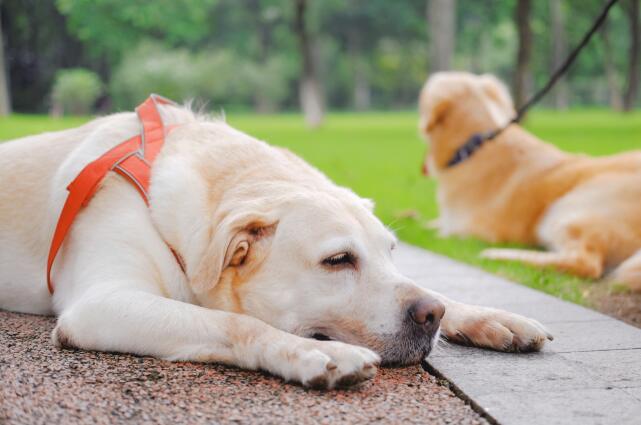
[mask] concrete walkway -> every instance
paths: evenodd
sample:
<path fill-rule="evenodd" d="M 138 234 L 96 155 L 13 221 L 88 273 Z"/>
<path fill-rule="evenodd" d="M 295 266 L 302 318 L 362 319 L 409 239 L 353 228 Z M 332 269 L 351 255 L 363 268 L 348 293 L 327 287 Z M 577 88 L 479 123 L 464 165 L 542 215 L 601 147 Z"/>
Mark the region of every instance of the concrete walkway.
<path fill-rule="evenodd" d="M 462 396 L 471 400 L 476 407 L 501 424 L 641 424 L 641 330 L 598 313 L 513 283 L 476 269 L 404 244 L 396 255 L 397 263 L 403 272 L 419 283 L 459 301 L 495 307 L 530 316 L 544 323 L 555 336 L 555 340 L 547 345 L 543 352 L 528 354 L 507 354 L 451 345 L 447 346 L 430 356 L 429 363 L 436 372 L 452 382 Z"/>

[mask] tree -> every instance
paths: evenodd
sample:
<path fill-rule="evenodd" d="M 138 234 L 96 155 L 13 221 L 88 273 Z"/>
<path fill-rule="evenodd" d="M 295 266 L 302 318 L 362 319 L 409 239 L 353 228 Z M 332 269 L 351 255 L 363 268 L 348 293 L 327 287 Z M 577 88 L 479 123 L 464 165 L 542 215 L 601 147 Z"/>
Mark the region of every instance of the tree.
<path fill-rule="evenodd" d="M 455 0 L 154 0 L 0 0 L 4 43 L 5 79 L 10 81 L 11 106 L 14 111 L 43 112 L 49 108 L 52 83 L 57 70 L 82 67 L 98 73 L 109 89 L 99 101 L 100 108 L 122 107 L 123 88 L 121 68 L 141 72 L 135 64 L 136 47 L 154 41 L 164 69 L 160 72 L 151 56 L 148 71 L 188 85 L 192 97 L 208 98 L 210 107 L 230 110 L 251 106 L 260 111 L 301 107 L 321 119 L 324 108 L 412 108 L 428 71 L 458 68 L 478 73 L 492 73 L 514 84 L 516 101 L 521 103 L 533 86 L 541 87 L 558 64 L 594 21 L 605 0 L 476 0 L 463 3 Z M 638 30 L 630 31 L 631 25 L 638 29 L 638 15 L 629 10 L 641 0 L 620 0 L 621 6 L 613 9 L 597 43 L 590 43 L 547 101 L 563 108 L 568 102 L 568 89 L 573 105 L 622 104 L 624 93 L 629 107 L 640 102 Z M 185 77 L 194 65 L 200 66 L 198 82 Z M 220 70 L 227 70 L 230 63 L 235 65 L 230 77 L 221 77 Z M 153 81 L 146 81 L 145 88 L 160 87 Z M 184 57 L 180 67 L 170 59 Z M 191 93 L 196 85 L 205 89 Z"/>
<path fill-rule="evenodd" d="M 49 109 L 50 90 L 56 71 L 63 68 L 86 67 L 99 71 L 101 60 L 87 63 L 84 46 L 66 32 L 65 17 L 60 14 L 52 2 L 36 0 L 0 0 L 0 13 L 2 17 L 2 31 L 4 38 L 4 48 L 5 64 L 10 84 L 11 102 L 12 110 L 19 111 L 43 112 Z"/>
<path fill-rule="evenodd" d="M 209 30 L 207 12 L 217 0 L 158 0 L 152 1 L 132 0 L 56 0 L 57 9 L 67 17 L 70 30 L 82 41 L 90 45 L 95 56 L 105 55 L 110 62 L 117 62 L 122 54 L 132 48 L 132 41 L 138 41 L 145 36 L 161 39 L 171 46 L 187 42 L 195 43 L 206 35 Z"/>
<path fill-rule="evenodd" d="M 556 70 L 561 66 L 567 55 L 567 37 L 565 29 L 565 17 L 564 4 L 563 0 L 549 0 L 552 29 L 552 71 Z M 569 103 L 568 94 L 567 79 L 563 77 L 556 83 L 553 94 L 555 107 L 559 109 L 567 109 Z"/>
<path fill-rule="evenodd" d="M 641 57 L 641 39 L 640 16 L 640 0 L 629 0 L 628 5 L 628 14 L 630 25 L 630 47 L 627 84 L 624 99 L 624 110 L 629 111 L 633 109 L 636 101 L 639 85 L 639 75 L 641 71 L 640 65 Z"/>
<path fill-rule="evenodd" d="M 623 101 L 620 88 L 618 83 L 617 70 L 613 57 L 613 52 L 610 37 L 610 25 L 607 19 L 603 24 L 600 33 L 603 45 L 603 52 L 604 56 L 603 60 L 608 90 L 608 102 L 611 108 L 618 111 L 622 110 L 623 106 Z"/>
<path fill-rule="evenodd" d="M 260 0 L 251 0 L 250 4 L 254 11 L 255 23 L 258 39 L 259 52 L 258 55 L 258 61 L 262 66 L 266 66 L 268 60 L 271 41 L 271 30 L 268 19 L 266 19 L 260 8 Z M 268 112 L 274 109 L 271 100 L 261 91 L 256 91 L 255 100 L 256 109 L 260 112 Z"/>
<path fill-rule="evenodd" d="M 428 0 L 427 5 L 427 22 L 430 46 L 429 53 L 430 62 L 429 64 L 431 72 L 443 71 L 451 69 L 455 47 L 456 33 L 456 0 Z"/>
<path fill-rule="evenodd" d="M 8 72 L 5 60 L 4 44 L 3 40 L 2 21 L 2 17 L 0 13 L 0 116 L 4 116 L 11 113 L 11 107 L 9 85 L 8 76 Z"/>
<path fill-rule="evenodd" d="M 309 23 L 312 28 L 317 27 L 323 29 L 317 36 L 323 47 L 322 67 L 332 70 L 332 78 L 324 81 L 326 100 L 334 106 L 352 107 L 358 110 L 369 109 L 373 103 L 378 107 L 386 107 L 411 104 L 415 101 L 416 93 L 424 81 L 427 58 L 425 54 L 426 37 L 425 10 L 425 0 L 410 0 L 392 3 L 388 0 L 324 0 L 310 3 Z"/>
<path fill-rule="evenodd" d="M 514 100 L 517 107 L 521 106 L 526 100 L 531 84 L 532 78 L 530 68 L 531 62 L 532 40 L 532 31 L 530 23 L 531 15 L 531 0 L 518 0 L 515 12 L 515 19 L 518 35 L 518 47 L 516 68 L 513 87 Z"/>
<path fill-rule="evenodd" d="M 306 23 L 307 0 L 295 0 L 295 15 L 294 30 L 297 35 L 299 44 L 299 51 L 302 63 L 299 84 L 299 94 L 301 107 L 303 111 L 307 125 L 311 127 L 317 127 L 322 123 L 324 115 L 324 104 L 322 90 L 322 85 L 318 77 L 317 55 L 316 46 L 308 29 Z"/>

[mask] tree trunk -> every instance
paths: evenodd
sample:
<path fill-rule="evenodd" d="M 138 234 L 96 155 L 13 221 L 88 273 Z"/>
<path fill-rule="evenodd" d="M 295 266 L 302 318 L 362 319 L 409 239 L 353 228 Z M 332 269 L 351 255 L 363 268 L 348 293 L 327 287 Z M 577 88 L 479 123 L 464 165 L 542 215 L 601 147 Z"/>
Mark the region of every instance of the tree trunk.
<path fill-rule="evenodd" d="M 531 9 L 531 0 L 518 0 L 515 13 L 515 21 L 517 28 L 519 40 L 516 69 L 514 77 L 514 83 L 513 87 L 515 104 L 519 107 L 524 104 L 531 86 L 532 78 L 530 68 L 532 41 L 532 33 L 530 23 Z"/>
<path fill-rule="evenodd" d="M 426 9 L 429 40 L 430 41 L 429 56 L 429 64 L 431 72 L 450 70 L 452 66 L 452 59 L 454 54 L 456 37 L 456 0 L 428 0 Z"/>
<path fill-rule="evenodd" d="M 567 55 L 567 38 L 565 28 L 565 14 L 563 8 L 564 4 L 563 0 L 549 0 L 549 4 L 551 17 L 552 31 L 552 72 L 560 68 Z M 556 84 L 553 94 L 555 107 L 558 109 L 567 109 L 569 104 L 567 81 L 566 77 L 562 77 Z"/>
<path fill-rule="evenodd" d="M 640 10 L 640 0 L 629 0 L 628 14 L 630 22 L 630 48 L 627 86 L 624 99 L 624 110 L 629 111 L 634 108 L 637 98 L 639 83 L 641 45 Z"/>
<path fill-rule="evenodd" d="M 356 110 L 366 110 L 370 108 L 371 104 L 371 88 L 369 82 L 367 65 L 363 57 L 362 47 L 360 35 L 358 31 L 350 31 L 348 34 L 348 46 L 350 61 L 352 66 L 353 78 L 353 105 Z"/>
<path fill-rule="evenodd" d="M 603 24 L 600 34 L 602 39 L 604 51 L 604 65 L 608 90 L 608 101 L 611 108 L 618 111 L 622 110 L 623 106 L 623 100 L 620 88 L 619 87 L 617 72 L 612 53 L 612 47 L 610 42 L 608 21 L 606 20 Z"/>
<path fill-rule="evenodd" d="M 253 12 L 254 23 L 258 40 L 258 62 L 263 67 L 267 65 L 267 61 L 269 56 L 269 52 L 271 43 L 271 28 L 262 15 L 260 0 L 249 0 L 248 6 Z M 274 101 L 268 97 L 263 90 L 256 90 L 253 96 L 255 110 L 259 113 L 268 113 L 276 110 L 276 105 Z"/>
<path fill-rule="evenodd" d="M 4 39 L 2 30 L 1 11 L 0 12 L 0 116 L 5 116 L 11 114 L 11 107 L 7 64 L 5 60 Z"/>
<path fill-rule="evenodd" d="M 321 125 L 324 117 L 324 105 L 322 93 L 322 86 L 318 76 L 316 48 L 306 26 L 305 19 L 307 4 L 307 0 L 296 0 L 295 31 L 299 40 L 299 48 L 302 61 L 302 67 L 299 85 L 299 93 L 300 101 L 307 125 L 311 127 L 317 127 Z"/>
<path fill-rule="evenodd" d="M 362 58 L 357 58 L 354 67 L 354 105 L 355 109 L 361 111 L 368 110 L 371 106 L 371 88 L 367 74 L 366 66 Z"/>

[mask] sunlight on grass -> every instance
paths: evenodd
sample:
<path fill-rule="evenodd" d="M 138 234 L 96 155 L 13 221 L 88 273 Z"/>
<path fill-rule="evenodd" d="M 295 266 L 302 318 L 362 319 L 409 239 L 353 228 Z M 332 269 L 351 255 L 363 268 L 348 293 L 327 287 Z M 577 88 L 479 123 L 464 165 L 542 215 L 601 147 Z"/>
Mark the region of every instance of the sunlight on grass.
<path fill-rule="evenodd" d="M 405 241 L 474 265 L 529 286 L 577 303 L 585 303 L 583 294 L 590 282 L 549 270 L 541 270 L 519 264 L 484 260 L 478 257 L 479 252 L 490 245 L 474 239 L 438 238 L 434 231 L 426 228 L 425 223 L 437 216 L 434 182 L 419 175 L 425 147 L 418 135 L 416 114 L 411 112 L 392 113 L 343 113 L 331 114 L 323 127 L 317 130 L 307 130 L 299 114 L 270 115 L 231 114 L 227 118 L 230 123 L 246 132 L 275 145 L 285 146 L 298 154 L 323 171 L 338 184 L 350 187 L 360 195 L 376 200 L 376 214 Z M 602 155 L 633 149 L 641 149 L 641 111 L 626 115 L 602 110 L 573 110 L 568 112 L 550 111 L 535 111 L 529 116 L 526 126 L 540 137 L 568 151 Z M 14 116 L 0 120 L 0 140 L 73 126 L 84 122 L 87 118 L 68 118 L 57 120 L 39 116 Z"/>

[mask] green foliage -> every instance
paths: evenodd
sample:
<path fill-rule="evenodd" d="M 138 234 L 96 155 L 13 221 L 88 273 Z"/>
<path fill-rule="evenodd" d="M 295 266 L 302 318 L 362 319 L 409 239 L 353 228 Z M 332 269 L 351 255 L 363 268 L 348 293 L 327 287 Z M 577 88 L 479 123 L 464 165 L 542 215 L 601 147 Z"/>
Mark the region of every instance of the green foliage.
<path fill-rule="evenodd" d="M 172 99 L 181 100 L 194 97 L 197 93 L 198 70 L 195 68 L 191 54 L 183 49 L 169 51 L 149 43 L 144 43 L 125 55 L 120 65 L 115 69 L 110 83 L 109 90 L 115 110 L 129 110 L 141 102 L 151 93 L 157 93 Z"/>
<path fill-rule="evenodd" d="M 296 64 L 290 57 L 282 55 L 275 55 L 266 59 L 264 63 L 257 63 L 250 61 L 245 61 L 244 72 L 240 75 L 246 78 L 245 84 L 253 95 L 254 101 L 259 102 L 261 99 L 268 104 L 262 106 L 263 110 L 274 111 L 279 109 L 289 94 L 292 83 L 296 77 Z M 235 78 L 239 78 L 238 74 Z"/>
<path fill-rule="evenodd" d="M 224 108 L 295 109 L 299 102 L 296 81 L 300 72 L 299 42 L 293 30 L 294 0 L 69 0 L 41 1 L 9 0 L 0 3 L 14 106 L 19 110 L 44 110 L 55 72 L 58 68 L 83 67 L 96 71 L 120 93 L 113 103 L 119 107 L 131 107 L 138 96 L 121 92 L 124 85 L 137 90 L 138 84 L 125 82 L 121 69 L 135 69 L 132 57 L 142 43 L 154 42 L 157 51 L 161 50 L 159 61 L 167 61 L 167 48 L 182 65 L 206 62 L 200 56 L 213 55 L 210 67 L 221 73 L 197 85 L 184 80 L 193 73 L 207 79 L 199 70 L 177 69 L 177 75 L 154 75 L 160 85 L 144 84 L 148 91 L 167 91 L 210 99 Z M 327 106 L 332 109 L 350 109 L 356 105 L 357 95 L 365 91 L 373 109 L 414 107 L 418 91 L 431 70 L 428 58 L 429 43 L 426 18 L 426 0 L 308 0 L 307 21 L 315 45 Z M 518 40 L 514 19 L 516 0 L 473 0 L 456 2 L 456 35 L 453 67 L 458 70 L 497 74 L 509 85 L 514 73 Z M 570 105 L 607 105 L 617 99 L 627 83 L 630 29 L 628 16 L 623 1 L 612 10 L 607 22 L 611 47 L 606 52 L 602 34 L 598 34 L 581 54 L 567 77 Z M 549 0 L 532 1 L 531 25 L 533 34 L 531 69 L 534 88 L 542 86 L 550 75 L 554 43 Z M 603 0 L 557 0 L 565 18 L 568 49 L 578 42 L 603 6 Z M 229 67 L 234 69 L 227 91 L 218 88 Z M 610 80 L 606 78 L 605 56 L 611 59 Z M 543 100 L 551 106 L 554 92 Z M 238 87 L 240 78 L 244 78 L 243 87 Z"/>
<path fill-rule="evenodd" d="M 86 115 L 92 112 L 93 107 L 103 90 L 103 86 L 97 74 L 91 71 L 80 68 L 74 69 L 64 69 L 57 72 L 54 83 L 51 95 L 54 110 L 59 110 L 63 113 L 70 113 L 74 115 Z"/>
<path fill-rule="evenodd" d="M 425 70 L 427 65 L 424 44 L 416 42 L 401 43 L 396 39 L 384 39 L 378 44 L 373 58 L 376 71 L 372 76 L 373 93 L 376 103 L 387 108 L 392 107 L 402 107 L 416 104 L 419 91 L 426 78 Z"/>
<path fill-rule="evenodd" d="M 277 56 L 269 58 L 265 64 L 261 66 L 238 56 L 228 50 L 203 50 L 199 53 L 192 53 L 185 49 L 168 49 L 158 44 L 146 42 L 129 52 L 114 73 L 110 86 L 110 92 L 116 109 L 131 109 L 154 92 L 178 101 L 194 99 L 207 103 L 216 108 L 222 106 L 233 109 L 234 105 L 251 103 L 254 96 L 263 95 L 272 101 L 275 109 L 287 94 L 289 81 L 287 77 L 293 75 L 284 58 Z"/>
<path fill-rule="evenodd" d="M 68 17 L 68 26 L 84 42 L 90 44 L 95 55 L 106 55 L 113 60 L 117 59 L 142 37 L 149 36 L 164 40 L 170 44 L 192 44 L 203 38 L 209 30 L 207 10 L 214 4 L 215 0 L 103 0 L 57 0 L 57 5 L 60 12 Z"/>
<path fill-rule="evenodd" d="M 516 1 L 512 0 L 479 0 L 471 2 L 466 2 L 464 8 L 459 4 L 459 12 L 457 16 L 457 29 L 456 52 L 454 60 L 456 69 L 465 69 L 478 73 L 485 73 L 489 72 L 499 75 L 508 82 L 511 75 L 516 55 L 518 39 L 515 26 L 513 24 L 513 13 Z M 542 47 L 543 43 L 537 40 L 536 46 Z"/>

